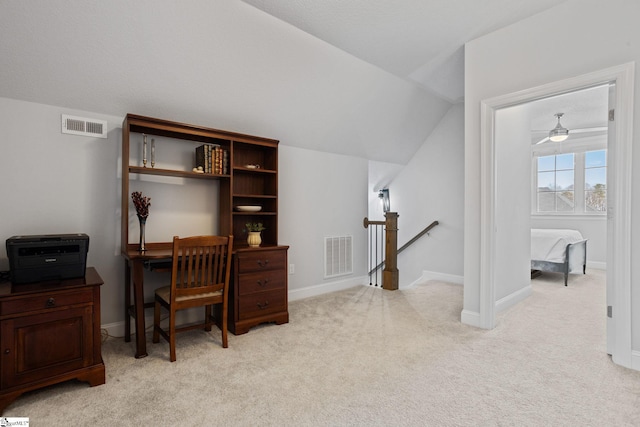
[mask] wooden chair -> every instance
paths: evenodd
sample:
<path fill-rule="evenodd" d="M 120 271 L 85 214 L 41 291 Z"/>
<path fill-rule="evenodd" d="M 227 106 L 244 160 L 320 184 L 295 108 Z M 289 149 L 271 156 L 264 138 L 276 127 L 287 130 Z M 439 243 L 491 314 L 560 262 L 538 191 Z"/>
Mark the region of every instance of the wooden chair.
<path fill-rule="evenodd" d="M 210 331 L 213 321 L 212 310 L 213 304 L 222 304 L 221 318 L 217 319 L 222 333 L 222 344 L 224 348 L 228 348 L 227 320 L 229 283 L 230 277 L 233 236 L 201 236 L 181 238 L 174 236 L 173 241 L 173 252 L 171 278 L 171 285 L 157 289 L 155 294 L 153 342 L 157 343 L 161 334 L 170 344 L 170 362 L 176 361 L 175 341 L 176 333 L 203 327 L 205 331 Z M 205 306 L 205 318 L 204 323 L 192 324 L 176 328 L 176 311 L 199 306 Z M 169 326 L 166 330 L 161 328 L 160 323 L 161 306 L 169 311 Z"/>

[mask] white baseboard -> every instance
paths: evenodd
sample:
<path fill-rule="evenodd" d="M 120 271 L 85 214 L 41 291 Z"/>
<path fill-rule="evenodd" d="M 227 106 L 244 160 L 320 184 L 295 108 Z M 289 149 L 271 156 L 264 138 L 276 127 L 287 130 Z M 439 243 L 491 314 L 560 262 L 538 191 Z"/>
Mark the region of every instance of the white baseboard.
<path fill-rule="evenodd" d="M 532 288 L 530 284 L 523 288 L 497 301 L 496 302 L 495 307 L 496 313 L 499 313 L 513 306 L 514 306 L 528 297 L 532 294 Z"/>
<path fill-rule="evenodd" d="M 368 283 L 368 276 L 358 276 L 360 277 L 355 277 L 338 281 L 329 282 L 298 289 L 289 290 L 288 295 L 289 301 L 293 301 L 309 297 L 320 295 L 325 293 L 347 289 L 359 285 L 364 285 Z"/>
<path fill-rule="evenodd" d="M 588 269 L 592 268 L 590 269 L 606 270 L 606 262 L 588 261 L 587 260 L 587 264 L 586 268 Z"/>
<path fill-rule="evenodd" d="M 631 350 L 631 369 L 635 370 L 640 371 L 640 351 L 635 350 Z"/>
<path fill-rule="evenodd" d="M 479 328 L 481 328 L 480 321 L 480 313 L 478 312 L 474 312 L 467 310 L 463 310 L 461 313 L 461 323 Z"/>
<path fill-rule="evenodd" d="M 464 281 L 464 276 L 461 276 L 444 273 L 429 271 L 423 271 L 423 274 L 420 280 L 425 281 L 433 280 L 437 280 L 456 284 L 463 285 Z"/>

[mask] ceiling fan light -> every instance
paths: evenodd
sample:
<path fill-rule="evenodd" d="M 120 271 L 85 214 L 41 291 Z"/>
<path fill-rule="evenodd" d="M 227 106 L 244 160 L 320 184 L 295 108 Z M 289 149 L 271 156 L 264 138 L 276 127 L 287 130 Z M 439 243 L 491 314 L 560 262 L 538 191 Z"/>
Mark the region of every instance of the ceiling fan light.
<path fill-rule="evenodd" d="M 560 119 L 563 115 L 563 113 L 558 113 L 554 115 L 558 118 L 558 122 L 556 127 L 549 132 L 549 139 L 554 142 L 561 142 L 567 139 L 569 134 L 569 130 L 563 127 L 560 123 Z"/>

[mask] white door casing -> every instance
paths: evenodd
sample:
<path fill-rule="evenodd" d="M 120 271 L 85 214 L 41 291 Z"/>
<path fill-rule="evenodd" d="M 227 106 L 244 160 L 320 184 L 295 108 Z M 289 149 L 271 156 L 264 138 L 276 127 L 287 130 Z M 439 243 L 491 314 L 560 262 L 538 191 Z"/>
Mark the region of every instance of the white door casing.
<path fill-rule="evenodd" d="M 616 364 L 632 368 L 631 322 L 631 163 L 634 80 L 635 63 L 628 63 L 622 65 L 505 95 L 481 101 L 481 159 L 480 176 L 481 196 L 480 229 L 480 327 L 490 329 L 495 326 L 496 317 L 495 278 L 496 265 L 495 242 L 496 225 L 496 167 L 495 116 L 498 109 L 604 84 L 614 84 L 616 121 L 610 123 L 611 135 L 609 142 L 608 170 L 607 273 L 607 304 L 613 307 L 613 316 L 607 323 L 607 346 Z M 611 189 L 613 194 L 609 197 Z"/>

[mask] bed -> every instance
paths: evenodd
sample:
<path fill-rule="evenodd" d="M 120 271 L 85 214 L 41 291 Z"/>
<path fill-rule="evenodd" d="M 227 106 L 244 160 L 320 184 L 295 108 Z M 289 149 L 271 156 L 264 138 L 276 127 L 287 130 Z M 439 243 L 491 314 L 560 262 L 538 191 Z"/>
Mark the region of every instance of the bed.
<path fill-rule="evenodd" d="M 564 283 L 567 287 L 569 272 L 579 271 L 580 266 L 584 275 L 586 273 L 586 256 L 587 240 L 583 238 L 580 232 L 576 230 L 566 229 L 531 229 L 531 267 L 532 279 L 537 271 L 564 273 Z"/>

